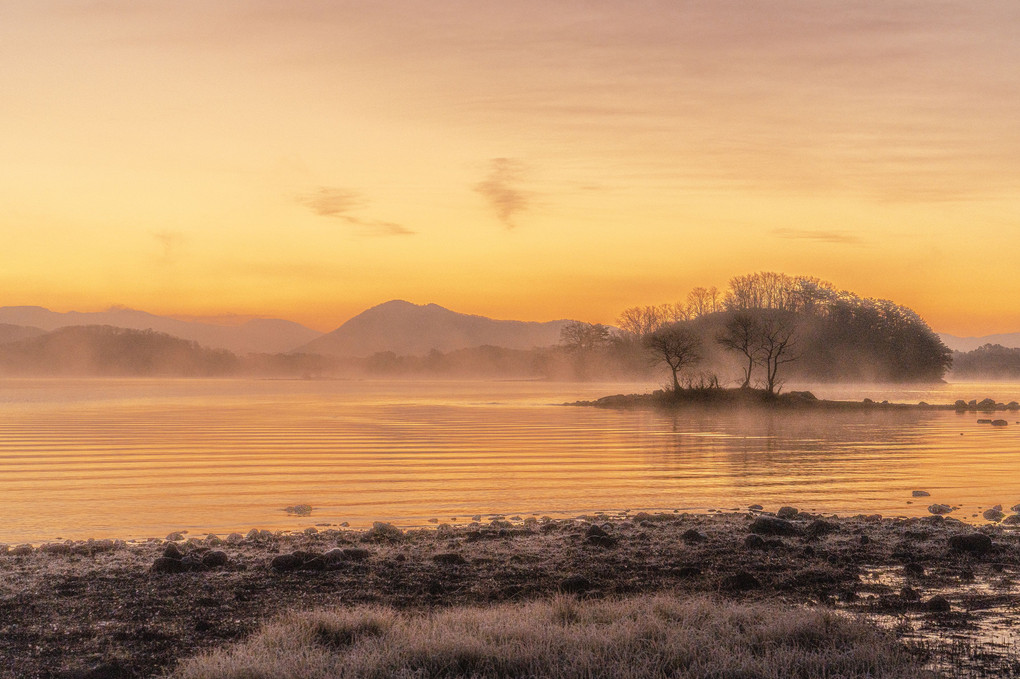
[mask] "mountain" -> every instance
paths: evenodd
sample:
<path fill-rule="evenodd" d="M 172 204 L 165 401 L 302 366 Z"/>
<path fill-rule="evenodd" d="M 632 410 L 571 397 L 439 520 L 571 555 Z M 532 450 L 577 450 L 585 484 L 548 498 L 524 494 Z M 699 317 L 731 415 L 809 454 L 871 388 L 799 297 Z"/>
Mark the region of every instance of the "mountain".
<path fill-rule="evenodd" d="M 939 333 L 939 335 L 945 345 L 949 347 L 951 350 L 965 352 L 972 351 L 987 344 L 996 345 L 1000 345 L 1007 348 L 1020 348 L 1020 332 L 1016 333 L 998 334 L 979 337 L 959 337 L 944 333 Z"/>
<path fill-rule="evenodd" d="M 275 319 L 253 319 L 239 325 L 223 325 L 174 319 L 127 308 L 112 308 L 103 312 L 54 312 L 39 306 L 18 306 L 14 307 L 0 307 L 0 324 L 28 326 L 47 331 L 70 326 L 109 326 L 137 330 L 152 330 L 195 342 L 209 348 L 225 349 L 238 354 L 287 352 L 318 337 L 321 333 L 290 321 Z"/>
<path fill-rule="evenodd" d="M 335 330 L 306 344 L 296 351 L 346 357 L 362 357 L 388 351 L 401 355 L 422 355 L 434 350 L 445 352 L 487 345 L 516 349 L 526 349 L 553 345 L 559 342 L 561 329 L 571 321 L 529 322 L 491 319 L 483 316 L 461 314 L 435 304 L 419 305 L 400 300 L 393 300 L 371 308 L 352 318 Z"/>

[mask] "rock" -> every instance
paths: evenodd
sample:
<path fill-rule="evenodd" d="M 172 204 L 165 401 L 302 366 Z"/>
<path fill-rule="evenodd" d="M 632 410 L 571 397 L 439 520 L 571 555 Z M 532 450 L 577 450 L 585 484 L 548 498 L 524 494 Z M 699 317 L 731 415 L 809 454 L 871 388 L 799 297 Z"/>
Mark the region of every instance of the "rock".
<path fill-rule="evenodd" d="M 991 426 L 1002 427 L 1008 426 L 1008 421 L 1003 419 L 996 419 L 991 421 Z"/>
<path fill-rule="evenodd" d="M 175 574 L 182 573 L 187 570 L 187 566 L 183 563 L 181 559 L 177 559 L 165 557 L 158 557 L 150 567 L 150 571 L 154 573 Z"/>
<path fill-rule="evenodd" d="M 201 563 L 204 568 L 211 569 L 224 567 L 229 564 L 229 557 L 224 551 L 218 550 L 212 550 L 202 555 L 201 559 Z"/>
<path fill-rule="evenodd" d="M 198 571 L 203 570 L 202 556 L 197 553 L 189 553 L 180 560 L 185 570 L 190 571 Z"/>
<path fill-rule="evenodd" d="M 900 597 L 906 601 L 915 602 L 919 601 L 921 597 L 920 593 L 912 587 L 906 586 L 901 589 L 900 593 Z"/>
<path fill-rule="evenodd" d="M 243 541 L 244 537 L 240 533 L 234 532 L 227 535 L 226 542 L 229 544 L 235 545 Z"/>
<path fill-rule="evenodd" d="M 245 538 L 252 541 L 256 541 L 259 539 L 260 535 L 259 529 L 252 528 L 246 535 Z"/>
<path fill-rule="evenodd" d="M 40 546 L 39 550 L 47 554 L 60 555 L 65 555 L 70 554 L 72 550 L 70 544 L 62 543 L 48 543 Z"/>
<path fill-rule="evenodd" d="M 746 591 L 761 587 L 761 582 L 751 573 L 745 570 L 741 570 L 723 579 L 721 585 L 723 589 L 734 591 Z"/>
<path fill-rule="evenodd" d="M 994 408 L 996 405 L 996 401 L 990 398 L 986 398 L 977 404 L 980 408 Z"/>
<path fill-rule="evenodd" d="M 596 524 L 590 525 L 585 534 L 587 538 L 596 537 L 608 537 L 608 533 L 606 531 Z"/>
<path fill-rule="evenodd" d="M 697 542 L 701 542 L 707 540 L 707 536 L 692 528 L 687 530 L 681 535 L 681 539 L 688 543 Z"/>
<path fill-rule="evenodd" d="M 366 532 L 366 537 L 375 540 L 386 540 L 393 541 L 402 539 L 405 536 L 402 530 L 390 523 L 377 521 L 373 523 L 372 528 Z"/>
<path fill-rule="evenodd" d="M 588 579 L 583 576 L 577 575 L 573 575 L 565 578 L 559 583 L 559 591 L 566 593 L 572 593 L 577 594 L 586 592 L 592 589 L 592 584 Z"/>
<path fill-rule="evenodd" d="M 940 595 L 935 595 L 925 602 L 925 608 L 928 612 L 939 613 L 943 613 L 951 611 L 951 606 L 947 599 Z"/>
<path fill-rule="evenodd" d="M 615 538 L 607 535 L 603 536 L 596 535 L 585 538 L 586 545 L 587 544 L 605 549 L 611 549 L 616 547 L 619 541 Z"/>
<path fill-rule="evenodd" d="M 1005 407 L 1008 410 L 1013 411 L 1020 410 L 1020 404 L 1016 401 L 1012 401 L 1007 403 Z"/>
<path fill-rule="evenodd" d="M 945 514 L 950 513 L 955 510 L 951 506 L 944 504 L 933 504 L 928 507 L 929 512 L 934 515 L 941 515 Z"/>
<path fill-rule="evenodd" d="M 799 512 L 796 508 L 789 506 L 783 506 L 777 511 L 776 516 L 781 519 L 792 519 L 796 517 Z"/>
<path fill-rule="evenodd" d="M 992 547 L 992 541 L 990 537 L 982 533 L 974 533 L 954 535 L 949 538 L 949 545 L 952 550 L 960 551 L 978 555 L 988 552 Z"/>
<path fill-rule="evenodd" d="M 820 537 L 838 530 L 838 525 L 821 519 L 816 519 L 807 526 L 807 534 L 812 537 Z"/>
<path fill-rule="evenodd" d="M 286 572 L 298 570 L 303 564 L 303 559 L 295 554 L 291 553 L 289 554 L 282 554 L 273 558 L 270 563 L 270 567 L 277 572 Z"/>
<path fill-rule="evenodd" d="M 180 560 L 185 556 L 180 547 L 175 543 L 172 542 L 167 544 L 163 552 L 163 557 L 173 559 Z"/>
<path fill-rule="evenodd" d="M 870 544 L 871 540 L 869 536 L 865 534 L 861 534 L 859 538 L 859 544 L 863 546 L 866 545 Z"/>
<path fill-rule="evenodd" d="M 303 532 L 305 535 L 312 536 L 316 535 L 318 533 L 318 529 L 314 527 L 307 527 Z"/>
<path fill-rule="evenodd" d="M 912 497 L 927 497 L 931 495 L 928 491 L 920 490 L 916 490 L 912 491 Z"/>
<path fill-rule="evenodd" d="M 983 418 L 977 420 L 977 424 L 991 424 L 993 420 L 989 419 L 985 419 Z"/>
<path fill-rule="evenodd" d="M 967 402 L 961 399 L 956 401 L 955 404 L 956 409 L 966 409 L 968 405 Z"/>
<path fill-rule="evenodd" d="M 753 504 L 749 506 L 748 505 L 748 510 L 751 511 L 761 511 L 763 510 L 763 506 L 759 504 Z"/>
<path fill-rule="evenodd" d="M 915 562 L 910 562 L 904 565 L 904 572 L 907 577 L 924 577 L 925 573 L 925 569 L 923 565 Z"/>
<path fill-rule="evenodd" d="M 751 532 L 760 535 L 769 535 L 790 536 L 799 534 L 797 528 L 790 522 L 786 520 L 778 518 L 764 516 L 760 516 L 751 524 L 750 528 Z"/>
<path fill-rule="evenodd" d="M 1017 504 L 1010 507 L 1010 510 L 1016 513 L 1020 513 L 1020 504 Z"/>
<path fill-rule="evenodd" d="M 982 517 L 987 520 L 997 522 L 1001 521 L 1005 515 L 1000 509 L 992 508 L 984 511 Z"/>
<path fill-rule="evenodd" d="M 468 565 L 468 561 L 460 553 L 454 552 L 438 553 L 432 557 L 434 562 L 441 565 L 452 566 Z"/>
<path fill-rule="evenodd" d="M 1017 513 L 1004 518 L 1001 523 L 1004 525 L 1020 525 L 1020 513 Z"/>
<path fill-rule="evenodd" d="M 312 506 L 307 504 L 299 504 L 296 505 L 285 507 L 285 511 L 289 514 L 300 516 L 309 516 L 313 510 Z"/>
<path fill-rule="evenodd" d="M 749 549 L 765 549 L 767 545 L 765 540 L 760 535 L 752 534 L 745 537 L 744 546 Z"/>
<path fill-rule="evenodd" d="M 166 536 L 166 540 L 171 541 L 181 541 L 185 539 L 184 535 L 180 532 L 172 532 Z"/>
<path fill-rule="evenodd" d="M 9 548 L 8 554 L 11 556 L 24 556 L 31 555 L 34 551 L 33 545 L 25 543 L 27 544 L 22 544 Z"/>

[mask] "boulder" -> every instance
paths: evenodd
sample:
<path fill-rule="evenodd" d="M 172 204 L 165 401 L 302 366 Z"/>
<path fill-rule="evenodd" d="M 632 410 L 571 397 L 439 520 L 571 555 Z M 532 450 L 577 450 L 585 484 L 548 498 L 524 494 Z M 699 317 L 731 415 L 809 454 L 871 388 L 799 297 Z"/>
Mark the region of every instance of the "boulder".
<path fill-rule="evenodd" d="M 1020 525 L 1020 512 L 1006 517 L 1002 521 L 1002 525 Z"/>
<path fill-rule="evenodd" d="M 951 606 L 947 599 L 940 595 L 935 595 L 923 604 L 928 612 L 939 613 L 943 613 L 951 611 Z"/>
<path fill-rule="evenodd" d="M 823 536 L 838 530 L 838 525 L 834 523 L 826 521 L 822 519 L 816 519 L 808 525 L 807 530 L 808 535 L 815 538 Z"/>
<path fill-rule="evenodd" d="M 928 491 L 920 490 L 916 490 L 912 491 L 912 497 L 927 497 L 931 495 Z"/>
<path fill-rule="evenodd" d="M 798 509 L 790 506 L 783 506 L 777 511 L 776 516 L 781 519 L 792 519 L 796 517 L 799 513 Z"/>
<path fill-rule="evenodd" d="M 997 427 L 1004 427 L 1008 426 L 1008 421 L 1003 419 L 996 419 L 991 421 L 991 425 Z"/>
<path fill-rule="evenodd" d="M 692 528 L 687 530 L 681 535 L 681 539 L 689 543 L 707 541 L 707 536 L 693 528 Z"/>
<path fill-rule="evenodd" d="M 275 571 L 280 572 L 286 572 L 298 570 L 303 564 L 303 559 L 299 556 L 293 553 L 279 555 L 273 558 L 270 563 L 270 567 Z"/>
<path fill-rule="evenodd" d="M 990 537 L 982 533 L 973 533 L 954 535 L 949 538 L 949 545 L 952 550 L 978 555 L 988 552 L 992 547 L 992 541 Z"/>
<path fill-rule="evenodd" d="M 789 521 L 779 518 L 763 516 L 759 516 L 752 523 L 750 527 L 751 532 L 760 535 L 787 536 L 797 535 L 798 531 L 795 525 Z"/>
<path fill-rule="evenodd" d="M 751 511 L 761 511 L 763 510 L 763 506 L 759 504 L 753 504 L 749 506 L 748 505 L 748 510 Z"/>
<path fill-rule="evenodd" d="M 220 550 L 212 550 L 202 555 L 201 560 L 202 566 L 208 569 L 212 569 L 224 567 L 229 564 L 229 558 L 227 554 Z"/>
<path fill-rule="evenodd" d="M 158 557 L 150 567 L 150 571 L 154 573 L 173 574 L 183 573 L 187 570 L 187 566 L 183 563 L 181 559 L 177 559 L 166 557 Z"/>
<path fill-rule="evenodd" d="M 941 515 L 953 512 L 953 507 L 945 504 L 940 504 L 936 503 L 938 504 L 933 504 L 928 507 L 929 512 L 934 515 Z"/>
<path fill-rule="evenodd" d="M 48 554 L 61 555 L 66 555 L 71 553 L 72 549 L 70 544 L 64 543 L 47 543 L 40 546 L 40 551 Z"/>
<path fill-rule="evenodd" d="M 764 538 L 756 534 L 752 534 L 745 537 L 744 546 L 749 549 L 766 549 L 767 544 Z"/>
<path fill-rule="evenodd" d="M 185 539 L 183 533 L 179 532 L 172 532 L 166 536 L 166 540 L 171 541 L 181 541 Z"/>
<path fill-rule="evenodd" d="M 1000 509 L 995 508 L 991 508 L 984 511 L 982 515 L 983 518 L 990 521 L 997 522 L 1001 521 L 1005 515 Z"/>
<path fill-rule="evenodd" d="M 184 553 L 176 543 L 170 542 L 166 546 L 163 552 L 163 557 L 171 559 L 181 560 L 184 556 Z"/>
<path fill-rule="evenodd" d="M 14 546 L 9 548 L 8 554 L 12 556 L 25 556 L 30 555 L 35 551 L 32 545 L 27 543 Z"/>

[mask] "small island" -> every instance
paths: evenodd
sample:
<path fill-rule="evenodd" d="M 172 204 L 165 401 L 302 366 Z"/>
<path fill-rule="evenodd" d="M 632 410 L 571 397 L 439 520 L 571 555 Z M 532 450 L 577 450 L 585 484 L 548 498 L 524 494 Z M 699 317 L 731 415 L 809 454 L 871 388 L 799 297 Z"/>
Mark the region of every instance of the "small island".
<path fill-rule="evenodd" d="M 989 398 L 968 401 L 958 400 L 952 404 L 930 404 L 922 401 L 916 404 L 881 402 L 866 398 L 860 401 L 848 401 L 819 399 L 811 391 L 793 391 L 778 393 L 752 388 L 693 387 L 676 390 L 658 390 L 644 394 L 624 394 L 610 395 L 591 401 L 578 401 L 564 405 L 619 409 L 658 409 L 671 410 L 687 408 L 750 408 L 780 410 L 817 410 L 840 411 L 883 410 L 928 410 L 985 413 L 1010 412 L 1020 411 L 1020 403 L 1015 400 L 1005 403 Z M 1001 419 L 979 419 L 979 423 L 985 423 L 1001 426 L 1007 425 L 1008 421 Z"/>

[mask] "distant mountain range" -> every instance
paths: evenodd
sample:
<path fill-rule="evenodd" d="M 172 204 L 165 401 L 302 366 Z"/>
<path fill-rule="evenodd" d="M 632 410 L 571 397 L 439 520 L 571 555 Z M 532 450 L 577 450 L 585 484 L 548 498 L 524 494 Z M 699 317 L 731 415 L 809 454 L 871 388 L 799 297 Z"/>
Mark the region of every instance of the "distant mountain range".
<path fill-rule="evenodd" d="M 419 305 L 400 300 L 393 300 L 371 308 L 352 318 L 335 330 L 320 337 L 299 348 L 299 352 L 315 353 L 334 356 L 361 357 L 388 351 L 401 355 L 424 355 L 433 350 L 445 352 L 487 345 L 491 345 L 512 349 L 528 349 L 559 344 L 561 330 L 569 321 L 529 322 L 493 319 L 481 316 L 458 313 L 435 304 Z"/>
<path fill-rule="evenodd" d="M 959 337 L 944 333 L 939 333 L 939 336 L 945 345 L 954 351 L 968 352 L 978 348 L 987 344 L 1000 345 L 1009 348 L 1020 348 L 1020 333 L 997 334 L 978 337 Z"/>
<path fill-rule="evenodd" d="M 116 308 L 101 312 L 54 312 L 38 306 L 0 307 L 0 343 L 19 339 L 69 326 L 109 326 L 138 330 L 152 330 L 195 342 L 212 349 L 225 349 L 240 355 L 251 353 L 278 353 L 287 352 L 318 337 L 321 333 L 294 322 L 278 319 L 255 319 L 233 326 L 179 320 L 130 309 Z M 21 331 L 3 330 L 3 324 L 22 327 Z M 26 333 L 19 337 L 17 332 Z"/>

